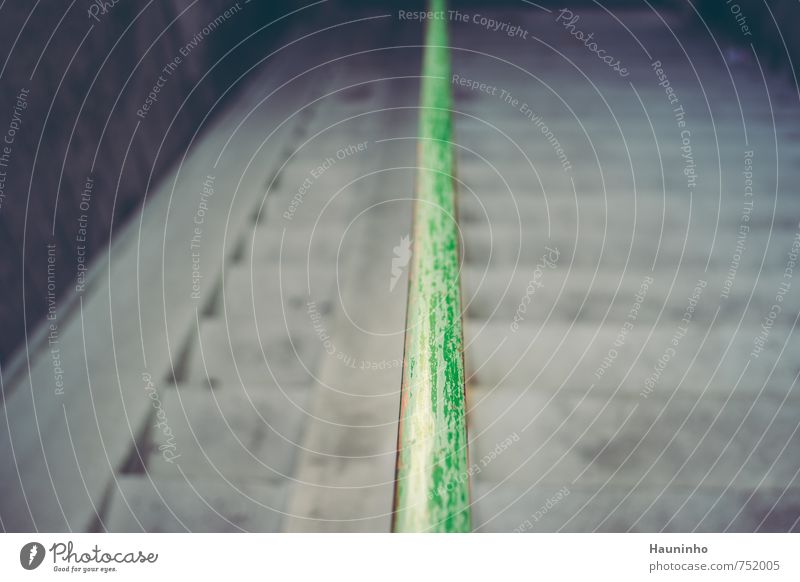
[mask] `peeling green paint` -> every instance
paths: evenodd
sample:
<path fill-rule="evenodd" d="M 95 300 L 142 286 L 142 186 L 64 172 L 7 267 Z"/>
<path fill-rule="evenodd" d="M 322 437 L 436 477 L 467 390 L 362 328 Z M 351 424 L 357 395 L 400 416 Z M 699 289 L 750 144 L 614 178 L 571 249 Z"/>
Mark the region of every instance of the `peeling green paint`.
<path fill-rule="evenodd" d="M 414 223 L 400 417 L 393 531 L 402 532 L 432 531 L 445 532 L 470 532 L 469 491 L 459 264 L 459 234 L 456 219 L 452 133 L 450 70 L 447 24 L 444 19 L 428 20 L 423 65 Z M 446 0 L 431 0 L 429 10 L 443 13 L 446 9 Z"/>

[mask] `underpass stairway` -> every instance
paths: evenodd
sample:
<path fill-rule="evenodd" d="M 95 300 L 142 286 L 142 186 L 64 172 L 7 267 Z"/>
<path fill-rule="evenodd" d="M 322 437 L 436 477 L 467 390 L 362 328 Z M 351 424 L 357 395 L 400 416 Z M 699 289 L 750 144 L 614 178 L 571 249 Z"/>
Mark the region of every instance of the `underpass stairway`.
<path fill-rule="evenodd" d="M 418 48 L 349 57 L 321 72 L 296 133 L 292 144 L 264 184 L 264 193 L 246 228 L 232 236 L 232 247 L 213 298 L 201 312 L 176 364 L 174 386 L 163 389 L 161 403 L 169 421 L 161 426 L 155 418 L 137 447 L 145 453 L 143 462 L 133 462 L 118 480 L 100 526 L 111 531 L 262 531 L 333 529 L 386 529 L 390 510 L 404 316 L 405 279 L 390 289 L 392 250 L 409 230 L 418 78 Z M 358 43 L 377 44 L 375 38 L 390 35 L 386 24 L 370 23 L 356 41 L 343 31 L 337 36 L 345 54 L 356 52 Z M 385 80 L 387 69 L 399 78 Z"/>

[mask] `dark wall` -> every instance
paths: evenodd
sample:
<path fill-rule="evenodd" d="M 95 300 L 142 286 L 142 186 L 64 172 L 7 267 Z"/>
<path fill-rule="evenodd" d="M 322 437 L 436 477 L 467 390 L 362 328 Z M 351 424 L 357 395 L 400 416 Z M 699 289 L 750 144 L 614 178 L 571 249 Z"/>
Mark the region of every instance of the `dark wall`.
<path fill-rule="evenodd" d="M 291 19 L 276 24 L 247 42 L 197 86 L 198 82 L 216 60 L 241 39 L 300 2 L 239 2 L 240 9 L 202 38 L 168 78 L 161 71 L 204 27 L 237 3 L 232 0 L 156 0 L 152 2 L 117 0 L 117 4 L 80 0 L 67 12 L 69 1 L 41 3 L 32 13 L 33 2 L 10 0 L 0 11 L 0 56 L 9 58 L 0 75 L 0 262 L 0 363 L 7 364 L 10 355 L 22 343 L 25 317 L 30 332 L 46 313 L 54 291 L 57 305 L 74 284 L 80 268 L 106 247 L 110 233 L 142 204 L 151 172 L 154 183 L 183 151 L 210 106 L 242 71 L 276 44 Z M 167 80 L 144 118 L 136 115 L 161 74 Z M 91 195 L 87 201 L 81 197 L 91 178 Z M 48 245 L 55 245 L 54 259 L 48 257 Z M 194 90 L 186 105 L 182 102 Z"/>
<path fill-rule="evenodd" d="M 800 67 L 800 37 L 797 33 L 797 27 L 800 22 L 800 2 L 795 0 L 710 0 L 695 0 L 694 5 L 699 13 L 713 31 L 730 41 L 745 45 L 752 42 L 759 54 L 759 58 L 765 65 L 790 71 L 790 57 L 795 71 Z M 743 34 L 741 27 L 744 23 L 749 29 L 750 35 Z M 697 15 L 687 10 L 687 17 L 697 20 Z M 685 1 L 673 0 L 676 5 L 686 5 Z"/>

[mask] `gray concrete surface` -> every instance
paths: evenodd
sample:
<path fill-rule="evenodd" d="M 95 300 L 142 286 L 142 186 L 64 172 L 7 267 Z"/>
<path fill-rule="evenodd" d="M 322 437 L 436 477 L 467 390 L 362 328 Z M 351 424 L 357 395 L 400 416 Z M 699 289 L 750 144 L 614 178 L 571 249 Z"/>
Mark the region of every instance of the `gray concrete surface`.
<path fill-rule="evenodd" d="M 578 8 L 579 26 L 610 54 L 620 55 L 631 74 L 624 78 L 595 62 L 598 58 L 555 21 L 558 14 L 532 10 L 521 20 L 537 41 L 494 36 L 486 54 L 454 50 L 454 71 L 497 88 L 496 95 L 457 88 L 457 139 L 464 152 L 458 174 L 470 194 L 461 193 L 465 251 L 464 274 L 471 457 L 474 469 L 474 527 L 480 531 L 782 531 L 799 529 L 797 376 L 795 323 L 798 312 L 796 284 L 783 276 L 798 231 L 796 97 L 782 81 L 762 76 L 754 56 L 726 69 L 712 42 L 678 33 L 682 47 L 652 14 L 621 10 L 618 21 L 602 11 Z M 754 342 L 784 280 L 792 283 L 760 354 L 753 356 Z M 523 102 L 542 119 L 569 157 L 566 171 L 544 131 L 524 115 Z M 658 59 L 680 101 L 670 104 L 651 63 Z M 472 31 L 466 23 L 455 29 L 453 45 L 473 48 Z M 684 173 L 687 142 L 698 174 L 694 186 Z M 542 263 L 548 247 L 559 250 L 556 264 Z M 516 106 L 502 99 L 504 90 L 520 100 Z M 752 151 L 752 168 L 745 168 L 745 151 Z M 740 224 L 748 227 L 744 243 L 740 244 Z M 746 199 L 754 203 L 742 219 Z M 681 105 L 686 117 L 674 116 Z"/>
<path fill-rule="evenodd" d="M 712 43 L 680 33 L 681 47 L 659 19 L 643 11 L 620 11 L 618 21 L 600 10 L 581 9 L 582 24 L 610 54 L 621 55 L 630 73 L 624 79 L 606 67 L 546 12 L 534 9 L 493 14 L 529 29 L 531 39 L 512 38 L 465 23 L 452 26 L 453 72 L 509 92 L 519 103 L 456 85 L 454 114 L 462 233 L 468 411 L 474 530 L 482 531 L 785 531 L 799 528 L 797 348 L 798 282 L 783 277 L 800 218 L 795 188 L 800 156 L 796 95 L 751 59 L 726 68 Z M 115 249 L 109 275 L 89 301 L 85 319 L 63 328 L 73 375 L 64 402 L 18 388 L 3 420 L 16 438 L 0 447 L 5 466 L 20 466 L 23 478 L 3 477 L 1 499 L 28 497 L 29 505 L 0 506 L 7 529 L 155 531 L 387 531 L 390 526 L 407 281 L 402 264 L 396 279 L 391 267 L 410 228 L 419 83 L 419 26 L 384 18 L 319 39 L 356 56 L 316 70 L 275 109 L 252 108 L 269 86 L 260 76 L 226 123 L 203 137 L 169 207 L 168 185 L 147 209 L 141 238 Z M 191 301 L 190 223 L 209 163 L 232 134 L 203 243 L 202 302 Z M 649 63 L 660 60 L 684 108 L 698 180 L 690 189 L 678 120 Z M 547 137 L 519 108 L 523 101 L 547 123 L 570 161 L 567 171 Z M 82 341 L 85 328 L 105 330 L 90 341 L 92 392 L 84 390 Z M 745 151 L 753 151 L 753 208 L 743 220 Z M 43 387 L 52 384 L 51 362 L 41 355 L 32 376 Z M 140 256 L 159 258 L 142 264 L 145 288 L 137 290 L 129 275 Z M 763 352 L 752 354 L 774 303 L 783 308 L 765 333 Z M 260 141 L 287 116 L 281 139 L 259 150 Z M 16 420 L 34 417 L 34 404 L 45 454 L 39 455 L 35 428 Z M 158 406 L 142 377 L 142 370 L 153 371 Z M 181 216 L 181 229 L 164 222 L 170 213 Z M 737 236 L 742 223 L 750 227 L 742 247 Z M 792 283 L 782 300 L 775 299 L 784 280 Z"/>

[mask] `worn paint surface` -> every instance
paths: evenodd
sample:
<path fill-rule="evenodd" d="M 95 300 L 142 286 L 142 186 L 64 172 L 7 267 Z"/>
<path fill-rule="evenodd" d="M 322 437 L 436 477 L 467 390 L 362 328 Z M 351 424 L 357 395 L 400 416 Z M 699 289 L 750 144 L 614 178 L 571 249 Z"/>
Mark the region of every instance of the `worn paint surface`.
<path fill-rule="evenodd" d="M 394 524 L 394 531 L 442 531 L 461 532 L 470 530 L 469 495 L 459 263 L 459 237 L 456 219 L 452 133 L 450 70 L 447 27 L 445 19 L 428 21 L 423 67 L 414 224 L 399 432 Z M 444 0 L 431 0 L 429 10 L 446 10 Z"/>

